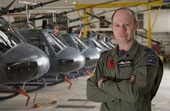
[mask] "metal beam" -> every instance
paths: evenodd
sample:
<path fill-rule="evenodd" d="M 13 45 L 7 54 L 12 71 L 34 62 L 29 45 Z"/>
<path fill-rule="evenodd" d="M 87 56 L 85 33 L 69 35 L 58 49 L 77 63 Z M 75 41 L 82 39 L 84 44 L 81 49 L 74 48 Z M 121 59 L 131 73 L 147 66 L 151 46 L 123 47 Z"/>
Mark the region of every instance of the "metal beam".
<path fill-rule="evenodd" d="M 76 3 L 75 8 L 79 9 L 80 8 L 86 8 L 92 6 L 96 8 L 109 8 L 118 7 L 122 7 L 137 6 L 148 6 L 148 3 L 151 7 L 152 6 L 162 5 L 163 4 L 162 0 L 153 0 L 155 1 L 145 2 L 116 2 L 99 5 L 93 4 L 77 4 Z"/>
<path fill-rule="evenodd" d="M 148 47 L 152 48 L 150 47 L 152 47 L 151 38 L 151 10 L 150 12 L 151 7 L 148 3 L 148 30 L 147 35 L 148 39 L 147 37 L 148 41 Z"/>
<path fill-rule="evenodd" d="M 85 23 L 84 21 L 85 24 L 89 23 L 88 14 L 86 13 L 88 9 L 86 7 L 85 11 L 85 15 L 86 19 L 85 17 Z M 84 30 L 83 37 L 86 38 L 87 36 L 87 34 L 88 26 L 84 26 Z"/>

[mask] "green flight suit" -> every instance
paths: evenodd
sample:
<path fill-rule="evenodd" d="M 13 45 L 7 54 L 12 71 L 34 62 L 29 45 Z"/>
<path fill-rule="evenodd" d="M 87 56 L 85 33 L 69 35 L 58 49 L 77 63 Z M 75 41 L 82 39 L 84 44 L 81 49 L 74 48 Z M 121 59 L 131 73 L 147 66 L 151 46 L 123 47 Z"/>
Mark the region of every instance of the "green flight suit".
<path fill-rule="evenodd" d="M 100 110 L 103 111 L 151 111 L 151 101 L 153 97 L 156 93 L 162 78 L 163 71 L 163 67 L 162 63 L 156 53 L 152 50 L 140 44 L 136 41 L 135 41 L 129 51 L 122 56 L 119 56 L 117 52 L 118 46 L 114 49 L 112 49 L 101 54 L 101 55 L 98 61 L 95 72 L 94 71 L 94 76 L 92 77 L 87 80 L 87 93 L 86 91 L 87 99 L 89 100 L 97 102 L 102 102 Z M 104 84 L 104 88 L 98 88 L 97 83 L 97 81 L 102 77 L 108 78 L 107 79 Z M 136 81 L 132 84 L 129 80 L 129 78 L 133 75 L 137 76 L 136 77 Z M 113 62 L 117 63 L 116 64 L 116 65 L 109 66 L 108 64 L 110 60 L 111 57 Z"/>

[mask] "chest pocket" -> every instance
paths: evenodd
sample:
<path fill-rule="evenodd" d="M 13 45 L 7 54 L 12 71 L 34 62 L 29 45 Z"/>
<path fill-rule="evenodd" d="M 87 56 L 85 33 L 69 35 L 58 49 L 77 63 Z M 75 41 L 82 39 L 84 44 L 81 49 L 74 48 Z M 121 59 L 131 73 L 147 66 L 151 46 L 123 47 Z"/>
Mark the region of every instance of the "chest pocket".
<path fill-rule="evenodd" d="M 134 66 L 133 61 L 131 60 L 122 60 L 118 62 L 119 76 L 120 79 L 127 79 L 131 77 L 132 74 L 133 76 Z"/>

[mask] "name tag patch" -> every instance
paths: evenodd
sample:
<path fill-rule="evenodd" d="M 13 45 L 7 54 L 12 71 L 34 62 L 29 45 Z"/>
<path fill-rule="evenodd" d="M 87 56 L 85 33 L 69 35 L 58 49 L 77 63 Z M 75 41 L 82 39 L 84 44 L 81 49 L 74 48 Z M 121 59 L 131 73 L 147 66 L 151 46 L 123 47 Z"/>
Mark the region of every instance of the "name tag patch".
<path fill-rule="evenodd" d="M 118 62 L 118 66 L 121 67 L 128 67 L 132 65 L 132 60 L 122 60 Z"/>

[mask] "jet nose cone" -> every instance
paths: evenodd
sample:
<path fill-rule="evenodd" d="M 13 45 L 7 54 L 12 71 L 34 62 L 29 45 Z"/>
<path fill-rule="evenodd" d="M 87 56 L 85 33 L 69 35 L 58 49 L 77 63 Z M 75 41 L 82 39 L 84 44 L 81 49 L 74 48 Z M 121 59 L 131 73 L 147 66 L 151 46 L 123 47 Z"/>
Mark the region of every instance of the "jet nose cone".
<path fill-rule="evenodd" d="M 85 66 L 86 68 L 90 67 L 94 67 L 96 65 L 98 58 L 99 60 L 100 55 L 97 51 L 96 49 L 89 47 L 83 52 L 83 54 L 85 57 L 86 61 Z"/>
<path fill-rule="evenodd" d="M 59 54 L 58 54 L 57 58 L 58 56 L 58 66 L 57 66 L 59 71 L 61 72 L 59 73 L 63 73 L 65 74 L 76 71 L 82 68 L 83 66 L 84 68 L 85 63 L 85 59 L 83 55 L 82 55 L 80 51 L 76 50 L 77 49 L 70 47 L 68 47 L 64 50 Z"/>
<path fill-rule="evenodd" d="M 29 55 L 33 58 L 28 58 L 31 60 L 37 63 L 37 72 L 33 78 L 31 79 L 35 79 L 38 78 L 47 73 L 50 67 L 50 61 L 48 57 L 43 51 L 36 47 L 31 45 L 27 46 L 30 48 L 31 48 L 30 54 L 32 55 Z M 33 52 L 34 50 L 34 54 Z"/>
<path fill-rule="evenodd" d="M 38 58 L 34 60 L 37 62 L 38 66 L 38 71 L 35 77 L 33 78 L 38 78 L 42 76 L 47 73 L 50 67 L 50 63 L 49 59 L 46 55 L 42 55 Z"/>
<path fill-rule="evenodd" d="M 5 69 L 7 73 L 7 77 L 10 82 L 22 82 L 27 81 L 38 78 L 39 77 L 46 73 L 49 69 L 50 65 L 49 59 L 45 53 L 36 47 L 28 44 L 21 44 L 6 53 L 4 56 L 4 60 L 6 63 L 6 69 Z"/>

